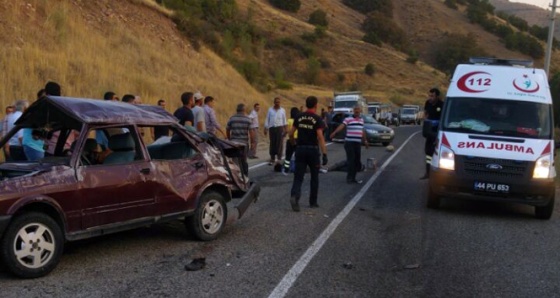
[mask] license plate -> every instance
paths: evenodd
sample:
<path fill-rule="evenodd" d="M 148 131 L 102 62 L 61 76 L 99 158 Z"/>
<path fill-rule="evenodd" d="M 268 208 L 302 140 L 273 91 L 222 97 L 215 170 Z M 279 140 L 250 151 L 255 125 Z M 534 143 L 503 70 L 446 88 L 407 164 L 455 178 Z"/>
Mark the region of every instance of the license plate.
<path fill-rule="evenodd" d="M 389 136 L 381 136 L 382 139 L 388 139 L 391 137 Z"/>
<path fill-rule="evenodd" d="M 477 191 L 493 192 L 498 193 L 509 193 L 510 187 L 509 185 L 505 184 L 494 183 L 486 182 L 479 182 L 475 181 L 474 184 L 474 190 Z"/>

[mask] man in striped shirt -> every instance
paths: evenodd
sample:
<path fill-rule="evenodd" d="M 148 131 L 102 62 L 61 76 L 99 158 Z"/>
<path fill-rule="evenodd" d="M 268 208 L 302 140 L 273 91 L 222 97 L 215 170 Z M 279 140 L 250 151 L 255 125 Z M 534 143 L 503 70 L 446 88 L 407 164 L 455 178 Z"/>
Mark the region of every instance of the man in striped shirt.
<path fill-rule="evenodd" d="M 355 106 L 353 110 L 353 115 L 344 119 L 341 125 L 338 126 L 334 132 L 330 134 L 331 139 L 340 131 L 346 127 L 346 132 L 344 148 L 346 152 L 348 172 L 347 173 L 347 183 L 351 184 L 354 183 L 360 184 L 364 181 L 355 179 L 357 171 L 361 169 L 361 146 L 362 142 L 365 143 L 366 149 L 369 147 L 364 130 L 364 121 L 361 115 L 361 106 Z"/>
<path fill-rule="evenodd" d="M 245 174 L 248 174 L 247 154 L 250 142 L 254 137 L 255 131 L 250 129 L 252 122 L 250 118 L 246 114 L 246 105 L 241 103 L 237 105 L 236 114 L 231 117 L 228 122 L 226 128 L 226 135 L 229 140 L 235 141 L 241 143 L 245 145 L 244 155 L 241 159 L 243 169 Z"/>

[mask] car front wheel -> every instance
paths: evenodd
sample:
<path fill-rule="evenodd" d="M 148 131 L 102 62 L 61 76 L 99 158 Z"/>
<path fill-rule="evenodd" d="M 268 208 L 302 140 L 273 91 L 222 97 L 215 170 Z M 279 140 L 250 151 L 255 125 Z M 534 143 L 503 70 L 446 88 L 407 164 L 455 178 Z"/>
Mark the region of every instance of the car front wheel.
<path fill-rule="evenodd" d="M 194 215 L 187 218 L 186 221 L 187 226 L 192 233 L 199 239 L 204 241 L 208 241 L 216 239 L 223 229 L 227 219 L 227 211 L 224 199 L 222 195 L 216 192 L 211 191 L 206 193 L 202 196 L 198 207 Z"/>
<path fill-rule="evenodd" d="M 34 278 L 43 276 L 51 272 L 57 265 L 60 259 L 63 249 L 63 237 L 61 229 L 57 222 L 47 215 L 42 213 L 30 212 L 16 217 L 13 222 L 9 225 L 2 240 L 1 247 L 2 260 L 9 270 L 17 276 L 25 278 Z"/>

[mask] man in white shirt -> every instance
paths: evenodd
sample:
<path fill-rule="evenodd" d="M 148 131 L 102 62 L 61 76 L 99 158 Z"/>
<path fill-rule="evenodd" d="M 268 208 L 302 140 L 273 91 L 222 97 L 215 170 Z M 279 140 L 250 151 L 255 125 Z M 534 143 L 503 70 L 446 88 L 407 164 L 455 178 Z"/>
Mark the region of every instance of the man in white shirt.
<path fill-rule="evenodd" d="M 270 147 L 269 151 L 270 157 L 269 165 L 273 165 L 276 161 L 280 162 L 282 159 L 283 143 L 283 139 L 287 134 L 287 122 L 286 113 L 284 109 L 280 105 L 281 101 L 279 97 L 275 97 L 274 100 L 274 106 L 269 109 L 265 120 L 264 127 L 264 131 L 265 137 L 270 131 Z"/>
<path fill-rule="evenodd" d="M 2 128 L 1 135 L 3 137 L 8 133 L 8 129 L 7 124 L 8 116 L 14 112 L 15 111 L 14 106 L 7 106 L 5 109 L 5 118 L 1 120 L 2 125 L 1 130 Z"/>
<path fill-rule="evenodd" d="M 260 109 L 260 107 L 259 103 L 255 103 L 254 108 L 249 115 L 250 120 L 251 119 L 252 123 L 249 130 L 253 131 L 253 137 L 251 140 L 250 148 L 249 151 L 248 158 L 253 159 L 259 158 L 256 156 L 258 141 L 259 117 L 258 113 Z"/>
<path fill-rule="evenodd" d="M 23 149 L 22 143 L 23 135 L 23 129 L 20 129 L 16 134 L 12 136 L 8 142 L 4 146 L 4 150 L 5 156 L 7 161 L 25 161 L 26 159 Z M 15 106 L 15 112 L 7 116 L 7 130 L 8 132 L 14 127 L 16 122 L 28 106 L 29 102 L 26 100 L 17 100 Z"/>

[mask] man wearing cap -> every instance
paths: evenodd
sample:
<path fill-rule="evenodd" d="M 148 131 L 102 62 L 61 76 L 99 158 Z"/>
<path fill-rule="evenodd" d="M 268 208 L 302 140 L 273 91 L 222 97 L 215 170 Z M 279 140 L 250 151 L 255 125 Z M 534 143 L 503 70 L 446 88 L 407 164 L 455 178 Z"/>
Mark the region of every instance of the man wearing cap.
<path fill-rule="evenodd" d="M 205 115 L 202 105 L 204 97 L 198 90 L 194 95 L 194 105 L 192 109 L 192 110 L 194 117 L 194 126 L 198 132 L 205 132 L 206 130 Z"/>
<path fill-rule="evenodd" d="M 248 157 L 252 159 L 254 159 L 259 158 L 256 156 L 258 141 L 259 117 L 258 113 L 260 109 L 260 107 L 259 103 L 255 103 L 253 109 L 249 115 L 250 120 L 251 119 L 252 123 L 250 127 L 250 128 L 253 132 L 253 137 L 251 141 Z"/>

